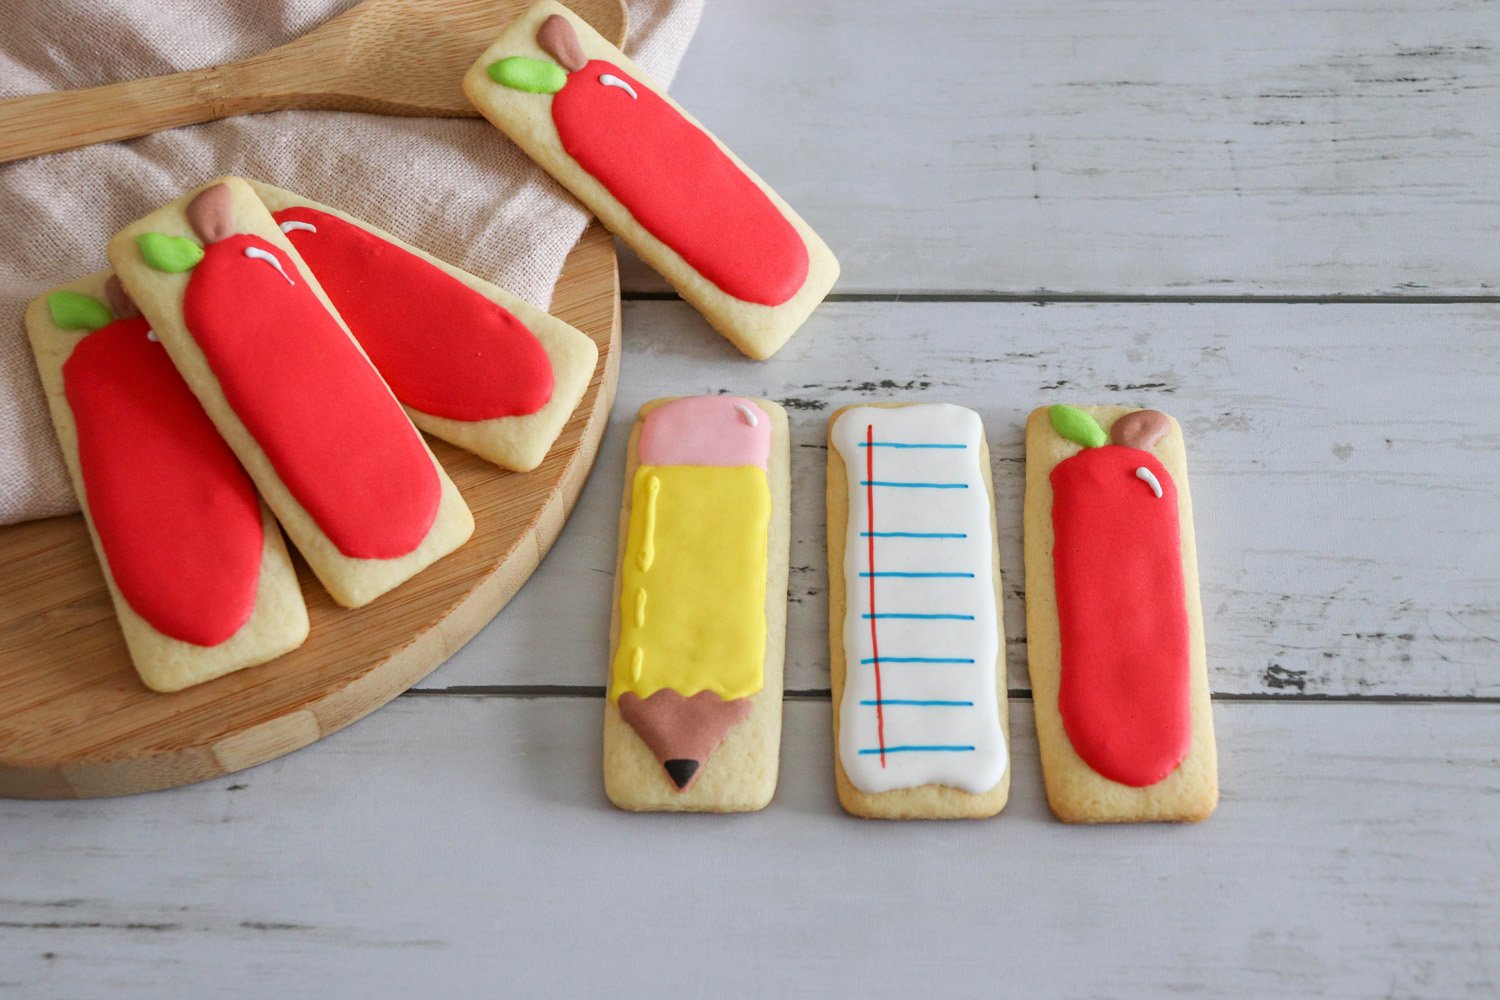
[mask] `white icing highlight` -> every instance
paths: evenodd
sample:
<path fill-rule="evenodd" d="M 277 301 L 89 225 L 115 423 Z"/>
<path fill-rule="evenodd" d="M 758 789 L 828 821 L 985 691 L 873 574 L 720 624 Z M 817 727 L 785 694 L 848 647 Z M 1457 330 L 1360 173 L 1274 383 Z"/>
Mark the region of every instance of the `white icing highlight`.
<path fill-rule="evenodd" d="M 273 266 L 289 284 L 294 284 L 293 280 L 286 273 L 281 262 L 276 256 L 262 248 L 253 246 L 246 246 L 243 252 L 245 257 L 266 262 Z"/>
<path fill-rule="evenodd" d="M 1162 498 L 1163 494 L 1162 487 L 1158 479 L 1150 469 L 1143 466 L 1139 467 L 1135 470 L 1135 476 L 1148 484 L 1151 488 L 1156 498 Z"/>
<path fill-rule="evenodd" d="M 621 89 L 628 93 L 634 99 L 638 99 L 637 93 L 628 82 L 612 74 L 605 73 L 599 77 L 599 82 L 604 85 Z"/>
<path fill-rule="evenodd" d="M 843 628 L 846 678 L 840 706 L 839 757 L 846 773 L 856 788 L 871 793 L 930 784 L 948 785 L 977 795 L 993 789 L 1007 771 L 1008 755 L 997 703 L 997 667 L 1002 647 L 993 576 L 994 519 L 987 487 L 989 469 L 981 466 L 982 424 L 975 412 L 945 403 L 893 408 L 856 407 L 835 420 L 830 438 L 846 465 L 850 496 L 844 565 L 846 608 Z M 879 695 L 875 660 L 879 652 Z"/>
<path fill-rule="evenodd" d="M 283 233 L 289 233 L 295 231 L 305 231 L 317 233 L 318 231 L 315 225 L 307 222 L 294 220 L 290 220 L 280 224 L 280 228 Z"/>
<path fill-rule="evenodd" d="M 743 403 L 735 403 L 734 406 L 736 410 L 740 412 L 750 427 L 758 427 L 759 420 L 756 414 L 749 406 Z"/>

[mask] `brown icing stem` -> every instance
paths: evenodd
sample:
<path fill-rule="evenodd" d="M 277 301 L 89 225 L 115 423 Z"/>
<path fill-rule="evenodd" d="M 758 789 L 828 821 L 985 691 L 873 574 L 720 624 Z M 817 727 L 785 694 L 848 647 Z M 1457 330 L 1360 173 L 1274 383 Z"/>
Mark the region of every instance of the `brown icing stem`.
<path fill-rule="evenodd" d="M 1144 409 L 1126 414 L 1117 419 L 1111 428 L 1110 435 L 1113 444 L 1144 450 L 1149 450 L 1170 431 L 1170 417 L 1159 411 Z"/>
<path fill-rule="evenodd" d="M 131 318 L 140 315 L 139 309 L 125 290 L 117 275 L 111 275 L 106 281 L 104 289 L 106 299 L 117 319 Z"/>
<path fill-rule="evenodd" d="M 233 201 L 232 193 L 226 184 L 220 183 L 203 190 L 188 203 L 185 214 L 192 229 L 206 245 L 218 242 L 234 234 Z"/>
<path fill-rule="evenodd" d="M 537 40 L 539 45 L 571 73 L 585 68 L 588 60 L 583 51 L 575 30 L 566 17 L 555 13 L 544 20 L 537 32 Z"/>
<path fill-rule="evenodd" d="M 673 784 L 682 792 L 691 788 L 703 764 L 733 728 L 750 716 L 751 699 L 743 698 L 725 701 L 712 691 L 702 691 L 688 698 L 671 689 L 662 689 L 643 699 L 629 691 L 620 695 L 618 705 L 622 719 L 634 729 L 664 768 Z"/>

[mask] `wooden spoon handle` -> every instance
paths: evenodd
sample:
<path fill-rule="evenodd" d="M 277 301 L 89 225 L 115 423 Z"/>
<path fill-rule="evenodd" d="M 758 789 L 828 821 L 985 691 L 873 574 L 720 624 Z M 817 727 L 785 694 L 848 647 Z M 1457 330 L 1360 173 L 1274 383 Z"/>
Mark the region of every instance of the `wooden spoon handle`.
<path fill-rule="evenodd" d="M 0 101 L 0 163 L 93 144 L 126 139 L 180 126 L 200 123 L 232 115 L 275 109 L 279 104 L 265 95 L 237 93 L 228 83 L 230 66 L 221 66 L 85 89 L 40 94 Z"/>

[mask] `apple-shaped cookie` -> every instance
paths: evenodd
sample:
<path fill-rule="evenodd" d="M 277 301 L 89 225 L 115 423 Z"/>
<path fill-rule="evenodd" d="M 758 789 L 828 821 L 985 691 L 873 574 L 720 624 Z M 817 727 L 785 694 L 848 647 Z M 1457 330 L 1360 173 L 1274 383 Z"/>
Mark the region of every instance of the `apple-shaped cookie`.
<path fill-rule="evenodd" d="M 1189 694 L 1189 632 L 1183 575 L 1177 490 L 1170 474 L 1148 449 L 1170 429 L 1168 417 L 1153 410 L 1136 411 L 1117 419 L 1109 436 L 1084 410 L 1056 405 L 1050 413 L 1055 430 L 1085 448 L 1052 469 L 1055 584 L 1061 644 L 1060 712 L 1070 740 L 1080 757 L 1102 776 L 1131 787 L 1151 786 L 1171 773 L 1188 753 L 1192 733 Z"/>
<path fill-rule="evenodd" d="M 231 190 L 221 183 L 204 190 L 187 205 L 188 221 L 205 246 L 200 250 L 187 238 L 145 234 L 137 241 L 149 264 L 161 270 L 192 270 L 183 301 L 183 321 L 213 373 L 225 399 L 294 498 L 341 553 L 355 559 L 390 559 L 408 555 L 424 541 L 436 517 L 442 492 L 437 472 L 422 440 L 378 374 L 283 249 L 258 236 L 236 231 Z"/>
<path fill-rule="evenodd" d="M 458 421 L 477 421 L 535 413 L 551 399 L 553 388 L 552 364 L 538 339 L 514 314 L 428 261 L 340 217 L 300 205 L 273 213 L 275 218 L 400 402 L 425 414 Z"/>
<path fill-rule="evenodd" d="M 528 92 L 552 94 L 551 115 L 564 150 L 613 195 L 643 227 L 723 292 L 740 300 L 773 307 L 787 302 L 803 287 L 809 271 L 809 254 L 801 235 L 767 195 L 712 138 L 657 93 L 609 61 L 585 58 L 572 25 L 562 15 L 552 15 L 539 27 L 538 41 L 562 66 L 520 56 L 500 60 L 489 67 L 489 76 L 498 83 Z"/>
<path fill-rule="evenodd" d="M 89 329 L 62 366 L 64 391 L 76 429 L 78 461 L 89 513 L 113 581 L 128 605 L 156 630 L 169 637 L 202 646 L 215 646 L 232 637 L 249 619 L 254 609 L 264 541 L 261 511 L 253 485 L 141 317 L 112 278 L 109 289 L 113 313 L 96 299 L 75 293 L 55 293 L 49 303 L 55 323 L 68 329 Z"/>

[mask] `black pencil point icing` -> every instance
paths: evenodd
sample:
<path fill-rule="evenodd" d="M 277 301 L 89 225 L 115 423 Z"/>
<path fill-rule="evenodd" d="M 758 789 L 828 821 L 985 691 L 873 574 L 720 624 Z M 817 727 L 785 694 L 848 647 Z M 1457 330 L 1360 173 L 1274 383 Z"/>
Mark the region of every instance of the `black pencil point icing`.
<path fill-rule="evenodd" d="M 672 781 L 679 790 L 684 790 L 692 780 L 700 765 L 699 761 L 688 759 L 679 758 L 664 761 L 663 765 Z"/>

